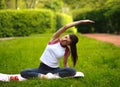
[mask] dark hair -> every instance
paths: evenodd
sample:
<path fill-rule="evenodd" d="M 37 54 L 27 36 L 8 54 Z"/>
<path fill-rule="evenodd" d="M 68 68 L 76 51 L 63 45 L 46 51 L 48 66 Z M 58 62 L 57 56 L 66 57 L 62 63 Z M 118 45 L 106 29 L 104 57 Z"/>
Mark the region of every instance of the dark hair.
<path fill-rule="evenodd" d="M 78 59 L 77 51 L 76 44 L 78 41 L 78 37 L 74 34 L 70 34 L 69 36 L 71 40 L 70 46 L 71 52 L 71 56 L 73 57 L 71 57 L 73 62 L 73 66 L 75 66 Z"/>

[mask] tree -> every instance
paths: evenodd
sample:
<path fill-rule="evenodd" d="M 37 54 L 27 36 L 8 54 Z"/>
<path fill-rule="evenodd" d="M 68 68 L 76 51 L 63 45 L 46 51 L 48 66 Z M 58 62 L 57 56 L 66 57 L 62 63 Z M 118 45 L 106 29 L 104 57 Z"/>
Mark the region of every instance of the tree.
<path fill-rule="evenodd" d="M 24 0 L 26 7 L 27 8 L 35 8 L 39 1 L 40 0 Z"/>
<path fill-rule="evenodd" d="M 58 3 L 58 0 L 50 0 L 48 1 L 46 2 L 48 3 L 44 3 L 44 7 L 48 9 L 52 9 L 51 10 L 59 12 L 62 11 L 63 6 L 63 2 L 60 0 L 59 1 Z"/>
<path fill-rule="evenodd" d="M 72 10 L 82 8 L 98 8 L 103 6 L 103 4 L 104 6 L 106 2 L 110 0 L 63 0 L 63 1 L 67 6 L 68 4 L 68 8 L 69 6 Z"/>
<path fill-rule="evenodd" d="M 19 9 L 18 2 L 18 0 L 15 0 L 15 5 L 16 9 Z"/>
<path fill-rule="evenodd" d="M 6 8 L 9 9 L 15 9 L 15 0 L 5 0 Z"/>
<path fill-rule="evenodd" d="M 5 0 L 0 0 L 0 9 L 5 9 L 6 8 L 5 4 Z"/>

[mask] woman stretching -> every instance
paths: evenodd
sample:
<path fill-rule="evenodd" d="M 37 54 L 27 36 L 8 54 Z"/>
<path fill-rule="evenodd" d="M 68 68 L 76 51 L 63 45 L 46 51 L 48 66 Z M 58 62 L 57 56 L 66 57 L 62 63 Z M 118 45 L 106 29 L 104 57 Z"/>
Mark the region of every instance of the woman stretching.
<path fill-rule="evenodd" d="M 76 74 L 76 70 L 72 68 L 69 68 L 68 65 L 68 58 L 71 53 L 72 58 L 71 56 L 73 62 L 73 66 L 75 66 L 78 58 L 77 52 L 76 45 L 78 41 L 78 37 L 77 36 L 73 34 L 69 34 L 64 36 L 61 38 L 60 39 L 61 34 L 65 32 L 65 31 L 71 27 L 75 26 L 76 25 L 86 23 L 86 24 L 89 23 L 94 23 L 94 21 L 88 20 L 79 20 L 81 21 L 76 21 L 66 25 L 61 28 L 55 33 L 53 35 L 51 39 L 48 43 L 41 57 L 40 58 L 40 62 L 41 60 L 40 66 L 37 68 L 31 69 L 27 69 L 20 72 L 22 73 L 20 73 L 22 77 L 26 79 L 35 78 L 37 77 L 41 79 L 42 78 L 50 79 L 53 78 L 57 78 L 70 77 L 75 75 Z M 63 57 L 64 59 L 64 68 L 60 68 L 59 65 L 59 59 Z M 13 81 L 16 77 L 12 77 Z"/>
<path fill-rule="evenodd" d="M 70 54 L 71 53 L 72 58 L 73 62 L 73 66 L 75 66 L 78 58 L 77 53 L 76 45 L 78 41 L 78 39 L 76 35 L 72 34 L 66 35 L 61 38 L 60 37 L 61 34 L 71 27 L 72 27 L 79 24 L 84 23 L 94 23 L 93 21 L 89 20 L 79 20 L 81 21 L 77 21 L 66 25 L 61 28 L 55 33 L 53 35 L 51 39 L 48 43 L 46 48 L 45 49 L 45 50 L 40 58 L 41 62 L 39 68 L 34 69 L 30 69 L 21 71 L 21 76 L 28 79 L 31 78 L 37 77 L 41 78 L 53 78 L 65 77 L 74 76 L 76 73 L 75 69 L 71 68 L 68 68 L 68 61 L 67 61 Z M 59 59 L 61 58 L 64 57 L 64 68 L 59 68 Z M 52 73 L 50 77 L 49 77 L 50 75 L 46 74 L 48 73 Z M 52 75 L 53 74 L 55 74 L 55 77 L 54 76 L 52 77 Z M 69 49 L 70 46 L 70 51 Z"/>

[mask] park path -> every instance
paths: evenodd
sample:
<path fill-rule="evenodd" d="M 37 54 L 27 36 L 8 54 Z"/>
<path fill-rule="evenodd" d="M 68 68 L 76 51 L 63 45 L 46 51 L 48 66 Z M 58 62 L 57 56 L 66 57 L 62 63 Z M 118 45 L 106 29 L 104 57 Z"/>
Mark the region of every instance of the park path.
<path fill-rule="evenodd" d="M 117 46 L 120 46 L 120 35 L 117 35 L 105 34 L 93 33 L 95 34 L 81 34 L 84 36 L 88 36 L 86 37 L 92 38 L 103 41 L 111 43 Z"/>
<path fill-rule="evenodd" d="M 0 38 L 1 42 L 3 40 L 8 40 L 13 39 L 13 37 L 9 37 L 7 38 Z"/>
<path fill-rule="evenodd" d="M 106 34 L 94 33 L 92 34 L 81 34 L 84 36 L 88 36 L 86 37 L 92 38 L 103 41 L 111 43 L 117 46 L 120 46 L 120 35 L 118 35 Z M 7 40 L 12 39 L 14 38 L 0 38 L 0 40 Z"/>

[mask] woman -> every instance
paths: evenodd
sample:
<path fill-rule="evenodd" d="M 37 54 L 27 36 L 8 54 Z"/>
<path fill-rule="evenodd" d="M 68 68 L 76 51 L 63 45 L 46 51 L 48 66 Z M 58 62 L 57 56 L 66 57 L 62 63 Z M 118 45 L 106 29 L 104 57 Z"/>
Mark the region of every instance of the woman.
<path fill-rule="evenodd" d="M 27 79 L 36 77 L 43 78 L 56 78 L 65 77 L 74 76 L 76 73 L 75 69 L 71 68 L 68 68 L 68 61 L 67 61 L 70 54 L 71 53 L 73 64 L 73 66 L 75 66 L 78 58 L 77 53 L 76 45 L 78 41 L 78 39 L 76 35 L 72 34 L 66 35 L 61 38 L 60 37 L 61 34 L 65 32 L 65 31 L 71 27 L 72 27 L 79 24 L 86 23 L 94 23 L 94 21 L 88 20 L 79 20 L 81 21 L 77 21 L 66 25 L 61 28 L 55 33 L 53 35 L 51 40 L 49 41 L 45 50 L 40 58 L 41 62 L 39 68 L 31 69 L 29 69 L 21 71 L 21 75 L 23 78 L 27 78 Z M 64 55 L 64 68 L 59 68 L 59 59 L 63 57 Z M 69 49 L 70 46 L 70 51 Z M 50 74 L 47 74 L 48 73 Z"/>

